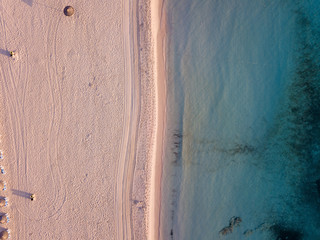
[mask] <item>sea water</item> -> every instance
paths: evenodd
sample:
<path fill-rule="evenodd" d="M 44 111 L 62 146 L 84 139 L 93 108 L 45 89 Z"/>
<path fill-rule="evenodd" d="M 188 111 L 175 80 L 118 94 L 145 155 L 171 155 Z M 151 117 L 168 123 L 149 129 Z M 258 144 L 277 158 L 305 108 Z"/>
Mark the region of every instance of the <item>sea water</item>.
<path fill-rule="evenodd" d="M 160 231 L 161 239 L 201 240 L 206 239 L 307 239 L 314 240 L 320 238 L 320 143 L 320 0 L 167 0 L 167 82 L 168 96 L 167 101 L 166 142 L 163 157 L 162 189 Z M 238 224 L 229 223 L 232 217 L 238 217 Z M 222 229 L 230 231 L 222 235 Z"/>

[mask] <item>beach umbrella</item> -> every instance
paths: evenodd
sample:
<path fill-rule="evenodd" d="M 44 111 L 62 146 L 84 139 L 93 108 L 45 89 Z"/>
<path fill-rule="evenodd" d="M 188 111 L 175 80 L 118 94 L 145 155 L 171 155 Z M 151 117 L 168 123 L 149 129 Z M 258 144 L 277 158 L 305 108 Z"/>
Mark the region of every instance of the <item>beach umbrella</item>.
<path fill-rule="evenodd" d="M 8 218 L 6 213 L 5 215 L 0 216 L 0 223 L 3 224 L 4 224 L 8 222 Z"/>
<path fill-rule="evenodd" d="M 6 199 L 0 199 L 0 207 L 2 207 L 6 206 Z"/>
<path fill-rule="evenodd" d="M 0 235 L 0 240 L 5 240 L 9 238 L 9 232 L 6 230 L 5 230 L 1 232 Z"/>
<path fill-rule="evenodd" d="M 67 16 L 72 16 L 74 13 L 74 8 L 71 6 L 66 6 L 64 9 L 64 14 Z"/>

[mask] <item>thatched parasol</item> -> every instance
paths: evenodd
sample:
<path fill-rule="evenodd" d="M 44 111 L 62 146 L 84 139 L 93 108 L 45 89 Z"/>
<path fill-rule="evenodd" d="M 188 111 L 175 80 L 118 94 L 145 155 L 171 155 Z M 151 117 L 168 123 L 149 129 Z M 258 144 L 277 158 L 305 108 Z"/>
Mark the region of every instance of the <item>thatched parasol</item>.
<path fill-rule="evenodd" d="M 66 6 L 64 9 L 64 14 L 67 16 L 72 16 L 74 13 L 74 8 L 71 6 Z"/>
<path fill-rule="evenodd" d="M 6 213 L 5 215 L 0 216 L 0 223 L 3 224 L 4 224 L 8 222 L 8 218 Z"/>
<path fill-rule="evenodd" d="M 5 230 L 1 232 L 0 235 L 0 240 L 5 240 L 9 238 L 9 234 L 8 230 Z"/>
<path fill-rule="evenodd" d="M 2 207 L 6 206 L 6 199 L 0 199 L 0 207 Z"/>

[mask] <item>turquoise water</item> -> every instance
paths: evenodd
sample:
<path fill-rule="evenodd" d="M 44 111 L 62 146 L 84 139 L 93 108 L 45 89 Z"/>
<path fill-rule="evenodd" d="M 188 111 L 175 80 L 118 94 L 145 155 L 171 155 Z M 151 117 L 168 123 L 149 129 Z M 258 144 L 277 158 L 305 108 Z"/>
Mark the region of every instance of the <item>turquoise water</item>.
<path fill-rule="evenodd" d="M 167 2 L 168 30 L 167 67 L 168 71 L 167 82 L 168 86 L 166 143 L 162 181 L 161 222 L 160 230 L 161 239 L 260 239 L 320 239 L 320 180 L 320 142 L 320 1 L 267 0 L 170 0 Z M 222 229 L 229 226 L 229 222 L 232 217 L 242 218 L 239 226 L 232 226 L 232 232 L 225 235 L 219 234 Z"/>

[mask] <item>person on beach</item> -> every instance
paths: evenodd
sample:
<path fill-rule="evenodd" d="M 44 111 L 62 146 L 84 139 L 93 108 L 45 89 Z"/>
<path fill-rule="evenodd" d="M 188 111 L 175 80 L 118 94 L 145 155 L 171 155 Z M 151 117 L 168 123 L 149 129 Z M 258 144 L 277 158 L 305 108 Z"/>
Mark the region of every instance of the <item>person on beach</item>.
<path fill-rule="evenodd" d="M 15 51 L 9 51 L 10 57 L 14 60 L 18 60 L 18 53 Z"/>
<path fill-rule="evenodd" d="M 0 165 L 0 170 L 2 174 L 5 174 L 6 173 L 3 167 L 1 166 Z"/>
<path fill-rule="evenodd" d="M 31 194 L 30 197 L 31 201 L 35 200 L 35 194 Z"/>

